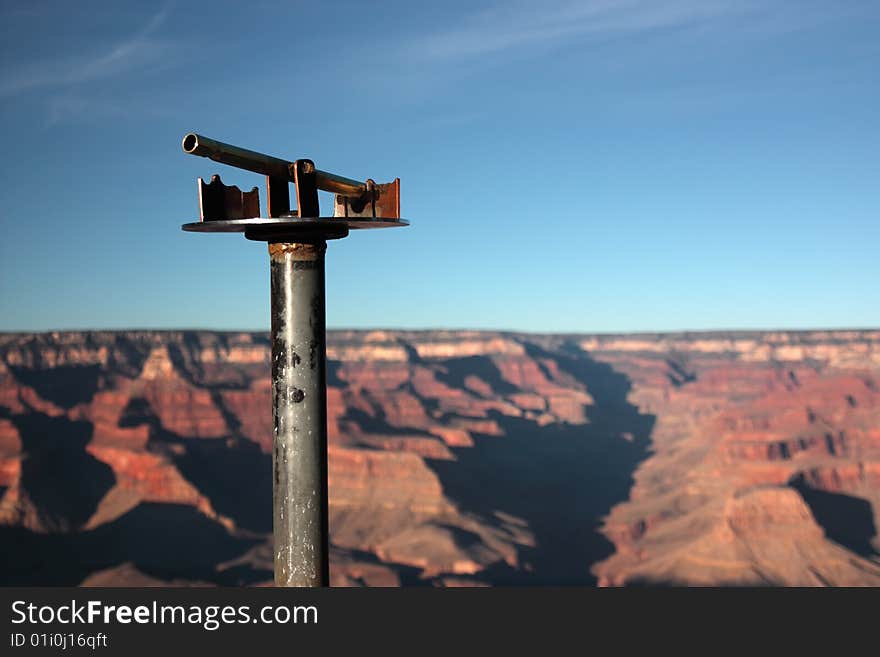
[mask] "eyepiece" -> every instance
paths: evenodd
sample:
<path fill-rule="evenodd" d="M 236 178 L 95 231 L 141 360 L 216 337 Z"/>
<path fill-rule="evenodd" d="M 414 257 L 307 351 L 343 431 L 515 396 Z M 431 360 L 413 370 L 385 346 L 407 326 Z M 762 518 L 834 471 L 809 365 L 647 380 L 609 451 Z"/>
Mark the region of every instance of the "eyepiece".
<path fill-rule="evenodd" d="M 185 153 L 194 154 L 199 145 L 198 135 L 194 133 L 189 133 L 184 136 L 182 143 L 182 147 Z"/>

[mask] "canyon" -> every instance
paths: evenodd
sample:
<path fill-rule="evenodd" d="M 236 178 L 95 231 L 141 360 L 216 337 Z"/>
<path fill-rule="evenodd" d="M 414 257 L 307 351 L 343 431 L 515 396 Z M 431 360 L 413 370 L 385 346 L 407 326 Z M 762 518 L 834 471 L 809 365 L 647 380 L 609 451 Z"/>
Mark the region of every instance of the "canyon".
<path fill-rule="evenodd" d="M 599 335 L 542 335 L 499 331 L 331 331 L 327 342 L 331 576 L 333 586 L 597 585 L 602 586 L 880 586 L 880 331 L 862 330 Z M 93 331 L 0 335 L 0 585 L 126 586 L 272 585 L 270 343 L 263 333 L 195 331 Z"/>

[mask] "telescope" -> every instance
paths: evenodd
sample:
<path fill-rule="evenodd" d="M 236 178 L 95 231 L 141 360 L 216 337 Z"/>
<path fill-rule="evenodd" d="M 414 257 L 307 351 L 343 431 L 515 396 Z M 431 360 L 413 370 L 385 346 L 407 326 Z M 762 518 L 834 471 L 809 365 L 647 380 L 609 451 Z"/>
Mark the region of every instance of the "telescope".
<path fill-rule="evenodd" d="M 320 214 L 317 190 L 335 194 L 333 216 L 322 219 L 322 232 L 326 229 L 329 237 L 352 228 L 375 228 L 407 224 L 400 219 L 400 179 L 380 185 L 370 179 L 360 181 L 317 169 L 313 161 L 308 159 L 286 160 L 235 146 L 194 133 L 183 136 L 182 147 L 185 152 L 266 176 L 267 194 L 266 217 L 261 219 L 259 192 L 257 188 L 244 192 L 236 186 L 225 186 L 218 175 L 213 175 L 209 184 L 199 177 L 200 223 L 184 225 L 184 230 L 202 232 L 243 232 L 252 239 L 265 233 L 264 228 L 275 234 L 283 222 L 267 222 L 268 219 L 298 219 L 298 222 L 286 222 L 291 229 L 306 229 L 306 219 L 317 220 Z M 289 183 L 295 186 L 297 209 L 290 209 Z"/>
<path fill-rule="evenodd" d="M 224 143 L 190 132 L 182 140 L 183 150 L 190 154 L 206 157 L 218 162 L 280 179 L 286 179 L 290 182 L 296 182 L 296 162 L 291 162 Z M 361 198 L 368 193 L 368 184 L 319 170 L 314 171 L 316 184 L 318 189 L 353 198 Z"/>
<path fill-rule="evenodd" d="M 261 216 L 258 188 L 243 192 L 239 187 L 224 185 L 217 174 L 207 183 L 198 178 L 200 220 L 181 226 L 187 232 L 242 232 L 251 240 L 267 242 L 270 262 L 271 368 L 273 435 L 273 534 L 275 583 L 279 586 L 329 586 L 329 566 L 326 369 L 325 256 L 327 241 L 346 237 L 351 229 L 383 228 L 409 225 L 400 216 L 400 180 L 378 185 L 371 179 L 362 182 L 317 169 L 312 159 L 285 160 L 234 146 L 190 132 L 181 140 L 184 152 L 267 176 L 267 213 Z M 333 217 L 320 217 L 318 190 L 335 193 Z M 296 189 L 296 210 L 290 207 L 289 184 Z"/>

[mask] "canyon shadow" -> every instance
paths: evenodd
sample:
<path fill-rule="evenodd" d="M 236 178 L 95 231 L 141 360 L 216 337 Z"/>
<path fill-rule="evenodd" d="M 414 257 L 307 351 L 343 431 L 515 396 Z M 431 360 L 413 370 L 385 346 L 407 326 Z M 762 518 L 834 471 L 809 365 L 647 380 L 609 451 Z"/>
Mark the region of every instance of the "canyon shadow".
<path fill-rule="evenodd" d="M 473 577 L 492 585 L 593 585 L 597 582 L 589 567 L 614 553 L 614 545 L 600 532 L 604 518 L 615 505 L 628 499 L 636 467 L 648 456 L 655 416 L 641 413 L 627 398 L 632 386 L 628 378 L 606 364 L 594 360 L 573 344 L 551 352 L 531 343 L 523 343 L 531 357 L 554 360 L 560 369 L 584 386 L 595 402 L 585 408 L 588 424 L 551 423 L 543 426 L 531 419 L 511 417 L 495 412 L 491 414 L 504 433 L 500 436 L 474 434 L 472 447 L 452 448 L 456 461 L 428 460 L 429 465 L 439 477 L 446 496 L 464 512 L 474 513 L 487 522 L 502 527 L 497 511 L 524 519 L 535 537 L 535 547 L 520 547 L 518 569 L 500 562 Z M 501 397 L 511 391 L 505 386 L 497 391 Z M 457 371 L 463 363 L 455 361 L 454 367 Z"/>

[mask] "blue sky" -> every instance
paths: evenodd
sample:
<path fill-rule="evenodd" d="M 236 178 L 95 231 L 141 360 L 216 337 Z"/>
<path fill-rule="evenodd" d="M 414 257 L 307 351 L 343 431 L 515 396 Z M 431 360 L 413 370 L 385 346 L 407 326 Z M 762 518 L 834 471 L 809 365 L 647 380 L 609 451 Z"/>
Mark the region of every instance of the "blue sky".
<path fill-rule="evenodd" d="M 582 2 L 424 3 L 295 2 L 49 3 L 31 1 L 0 4 L 0 116 L 4 140 L 0 172 L 0 331 L 93 328 L 181 328 L 264 329 L 269 326 L 266 246 L 235 235 L 186 235 L 178 226 L 197 218 L 196 178 L 220 172 L 226 184 L 261 185 L 260 177 L 181 153 L 179 141 L 188 130 L 285 158 L 311 157 L 320 168 L 356 178 L 402 179 L 402 210 L 412 227 L 354 234 L 328 248 L 328 324 L 333 327 L 474 328 L 587 332 L 746 328 L 880 327 L 880 183 L 880 4 L 866 1 L 632 0 Z"/>

